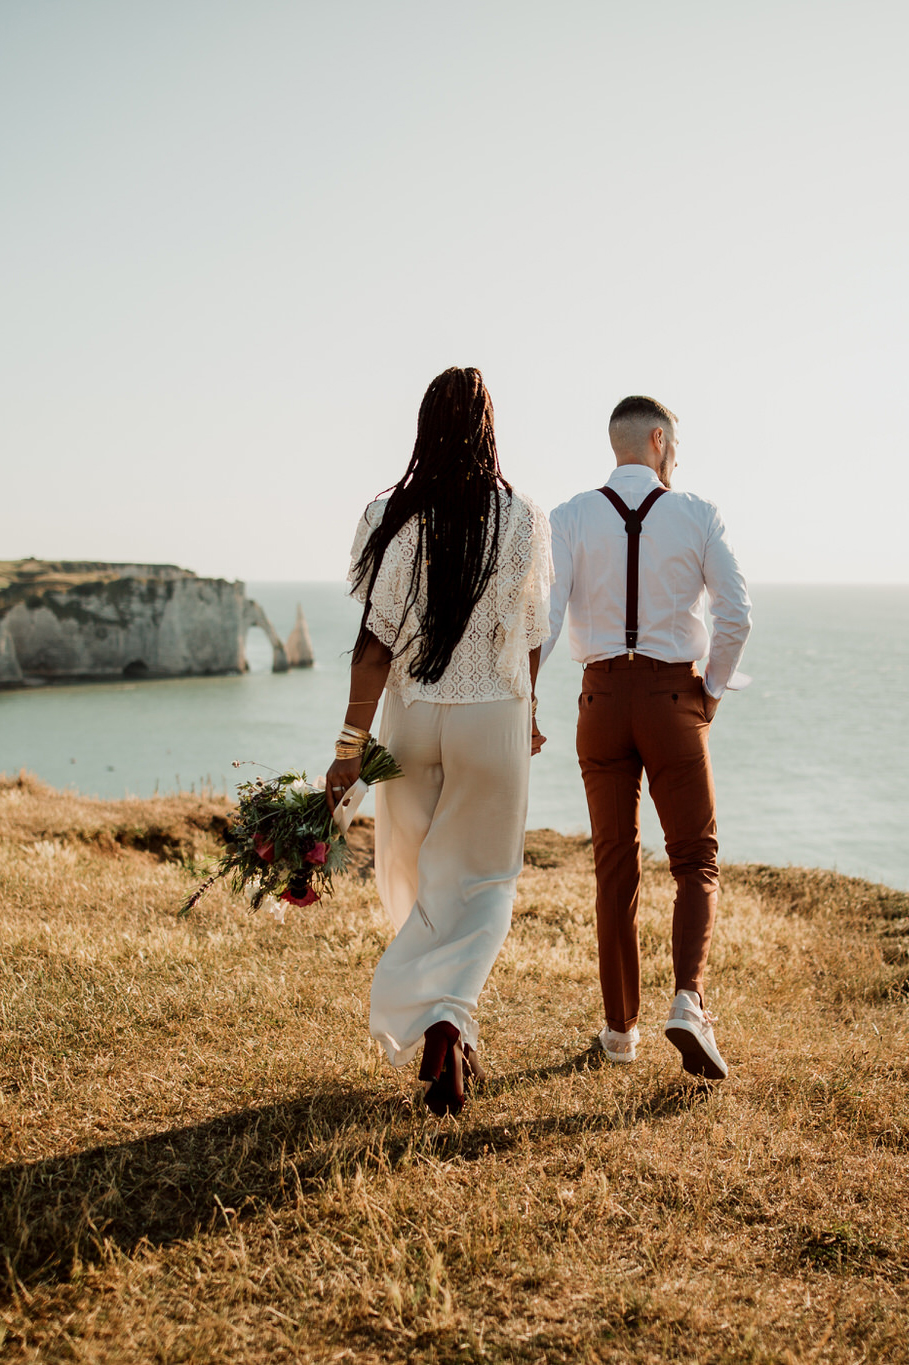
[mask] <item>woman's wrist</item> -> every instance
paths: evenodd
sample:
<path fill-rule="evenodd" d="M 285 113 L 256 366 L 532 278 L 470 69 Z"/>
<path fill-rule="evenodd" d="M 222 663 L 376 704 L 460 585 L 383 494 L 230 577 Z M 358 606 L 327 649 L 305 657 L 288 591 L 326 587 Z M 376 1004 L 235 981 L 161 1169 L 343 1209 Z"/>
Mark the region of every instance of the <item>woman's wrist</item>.
<path fill-rule="evenodd" d="M 366 727 L 364 732 L 368 733 L 374 720 L 379 700 L 351 700 L 348 704 L 344 724 L 355 730 Z"/>

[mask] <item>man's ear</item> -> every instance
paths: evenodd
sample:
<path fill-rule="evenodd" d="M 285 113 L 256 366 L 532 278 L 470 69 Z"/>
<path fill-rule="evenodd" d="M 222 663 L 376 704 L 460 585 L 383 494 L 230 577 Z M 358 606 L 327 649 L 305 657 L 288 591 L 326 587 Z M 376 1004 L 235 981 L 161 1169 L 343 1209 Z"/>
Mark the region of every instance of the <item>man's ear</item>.
<path fill-rule="evenodd" d="M 665 436 L 663 428 L 658 426 L 652 429 L 650 436 L 651 442 L 656 452 L 662 455 L 665 441 Z"/>

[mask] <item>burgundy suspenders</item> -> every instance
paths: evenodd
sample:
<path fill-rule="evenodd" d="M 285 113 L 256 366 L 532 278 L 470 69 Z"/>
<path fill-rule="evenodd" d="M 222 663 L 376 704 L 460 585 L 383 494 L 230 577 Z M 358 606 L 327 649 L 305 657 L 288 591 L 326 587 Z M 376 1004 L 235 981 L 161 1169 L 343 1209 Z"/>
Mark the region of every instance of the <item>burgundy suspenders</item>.
<path fill-rule="evenodd" d="M 629 509 L 620 496 L 610 488 L 604 487 L 598 490 L 604 494 L 624 520 L 627 538 L 626 629 L 626 645 L 629 659 L 632 659 L 637 646 L 638 622 L 639 563 L 640 536 L 643 521 L 652 506 L 668 489 L 661 487 L 651 491 L 637 510 Z"/>

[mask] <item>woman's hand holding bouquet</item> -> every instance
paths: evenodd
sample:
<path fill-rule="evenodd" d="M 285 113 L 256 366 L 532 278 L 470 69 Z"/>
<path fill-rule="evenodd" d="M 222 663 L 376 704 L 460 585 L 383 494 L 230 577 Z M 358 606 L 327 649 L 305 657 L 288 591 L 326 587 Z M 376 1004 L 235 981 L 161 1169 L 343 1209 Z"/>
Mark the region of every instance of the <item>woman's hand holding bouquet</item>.
<path fill-rule="evenodd" d="M 319 901 L 324 894 L 331 894 L 333 873 L 343 872 L 349 857 L 346 839 L 332 818 L 337 801 L 330 802 L 322 779 L 309 784 L 305 774 L 291 771 L 266 780 L 260 777 L 238 786 L 238 809 L 224 839 L 227 846 L 209 877 L 184 901 L 179 913 L 186 916 L 215 881 L 229 875 L 233 891 L 248 893 L 252 910 L 265 904 L 281 922 L 286 904 L 304 907 Z M 403 775 L 391 754 L 371 738 L 356 761 L 356 774 L 343 788 L 344 792 L 359 778 L 368 785 Z M 334 786 L 341 786 L 345 779 L 338 776 Z"/>

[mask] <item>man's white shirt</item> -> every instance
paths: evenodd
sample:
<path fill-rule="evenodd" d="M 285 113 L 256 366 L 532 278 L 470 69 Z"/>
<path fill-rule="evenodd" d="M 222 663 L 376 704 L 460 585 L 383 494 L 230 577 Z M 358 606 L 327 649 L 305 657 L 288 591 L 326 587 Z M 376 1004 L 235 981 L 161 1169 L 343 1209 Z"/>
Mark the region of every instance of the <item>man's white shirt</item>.
<path fill-rule="evenodd" d="M 689 493 L 670 491 L 656 501 L 641 524 L 637 653 L 668 663 L 697 661 L 709 652 L 705 678 L 706 689 L 717 699 L 726 690 L 739 662 L 751 627 L 751 605 L 745 582 L 716 506 Z M 548 657 L 561 631 L 567 606 L 571 656 L 583 665 L 626 653 L 625 633 L 627 538 L 624 521 L 602 492 L 591 489 L 556 508 L 550 517 L 555 580 L 551 595 L 550 638 L 542 645 L 542 661 Z M 616 468 L 607 482 L 631 510 L 638 508 L 653 488 L 663 487 L 655 472 L 645 465 L 624 465 Z M 705 621 L 705 598 L 714 624 L 711 637 Z"/>

